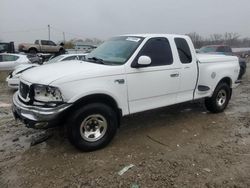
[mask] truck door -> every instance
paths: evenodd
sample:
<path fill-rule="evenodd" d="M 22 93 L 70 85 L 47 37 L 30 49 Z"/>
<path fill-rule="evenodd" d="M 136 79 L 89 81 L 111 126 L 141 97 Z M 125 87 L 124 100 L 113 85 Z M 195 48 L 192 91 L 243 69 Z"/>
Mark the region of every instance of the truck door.
<path fill-rule="evenodd" d="M 60 51 L 57 49 L 59 49 L 57 45 L 52 41 L 48 41 L 48 48 L 49 52 L 55 52 L 53 53 Z"/>
<path fill-rule="evenodd" d="M 176 103 L 177 91 L 178 91 L 180 78 L 179 77 L 179 67 L 175 64 L 170 44 L 168 39 L 163 37 L 158 37 L 156 38 L 152 38 L 147 41 L 135 58 L 131 64 L 126 67 L 127 76 L 128 98 L 130 113 L 133 113 L 164 106 Z M 151 58 L 151 64 L 146 67 L 136 67 L 136 65 L 140 56 L 147 56 Z"/>
<path fill-rule="evenodd" d="M 180 66 L 181 64 L 180 77 L 180 86 L 177 98 L 178 103 L 192 100 L 193 98 L 193 93 L 195 89 L 197 80 L 198 73 L 197 72 L 197 68 L 196 57 L 194 56 L 195 52 L 193 47 L 191 48 L 190 47 L 192 44 L 191 40 L 187 40 L 183 38 L 176 38 L 174 39 L 178 53 L 178 59 Z M 192 53 L 190 49 L 193 49 Z"/>
<path fill-rule="evenodd" d="M 48 41 L 46 40 L 41 40 L 40 44 L 41 52 L 48 52 Z"/>

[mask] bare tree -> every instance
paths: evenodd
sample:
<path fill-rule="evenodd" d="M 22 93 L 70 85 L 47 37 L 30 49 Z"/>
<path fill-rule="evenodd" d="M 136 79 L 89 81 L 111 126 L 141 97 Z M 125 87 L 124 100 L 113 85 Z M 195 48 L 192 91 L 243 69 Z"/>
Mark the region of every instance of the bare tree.
<path fill-rule="evenodd" d="M 228 45 L 233 46 L 237 45 L 238 41 L 238 40 L 240 36 L 238 33 L 230 33 L 226 32 L 224 35 L 224 43 Z"/>
<path fill-rule="evenodd" d="M 210 39 L 212 44 L 224 43 L 223 42 L 223 35 L 221 34 L 212 34 L 211 36 L 210 34 Z"/>
<path fill-rule="evenodd" d="M 203 45 L 203 41 L 204 41 L 202 37 L 198 34 L 196 32 L 192 32 L 192 33 L 187 34 L 191 39 L 195 47 L 195 48 L 199 48 Z"/>
<path fill-rule="evenodd" d="M 187 34 L 192 40 L 194 44 L 195 48 L 199 48 L 203 46 L 210 45 L 219 45 L 223 44 L 228 45 L 232 47 L 250 47 L 250 38 L 240 38 L 240 36 L 238 33 L 232 32 L 227 32 L 223 34 L 217 34 L 219 33 L 212 34 L 207 38 L 202 37 L 202 36 L 195 32 L 193 32 L 188 34 Z"/>

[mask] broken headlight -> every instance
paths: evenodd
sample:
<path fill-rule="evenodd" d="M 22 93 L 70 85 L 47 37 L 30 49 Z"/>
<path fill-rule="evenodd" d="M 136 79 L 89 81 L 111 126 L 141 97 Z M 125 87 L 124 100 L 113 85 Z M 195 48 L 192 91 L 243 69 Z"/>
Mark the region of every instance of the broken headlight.
<path fill-rule="evenodd" d="M 33 85 L 34 93 L 34 100 L 39 102 L 50 103 L 54 103 L 63 102 L 63 99 L 60 90 L 56 87 L 49 86 L 43 85 Z"/>

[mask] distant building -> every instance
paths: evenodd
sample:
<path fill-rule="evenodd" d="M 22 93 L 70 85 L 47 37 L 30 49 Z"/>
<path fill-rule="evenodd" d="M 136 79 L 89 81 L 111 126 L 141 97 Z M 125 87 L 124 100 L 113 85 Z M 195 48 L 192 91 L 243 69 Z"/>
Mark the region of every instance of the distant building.
<path fill-rule="evenodd" d="M 75 50 L 79 50 L 87 52 L 91 52 L 92 50 L 96 48 L 96 46 L 94 45 L 87 44 L 83 42 L 75 42 L 74 45 Z"/>

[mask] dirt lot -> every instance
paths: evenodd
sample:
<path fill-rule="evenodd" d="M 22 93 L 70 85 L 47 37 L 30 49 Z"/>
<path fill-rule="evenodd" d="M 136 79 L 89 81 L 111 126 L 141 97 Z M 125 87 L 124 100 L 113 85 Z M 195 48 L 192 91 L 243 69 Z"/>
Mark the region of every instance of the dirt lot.
<path fill-rule="evenodd" d="M 0 88 L 0 187 L 128 187 L 205 187 L 209 188 L 216 187 L 250 187 L 250 68 L 249 68 L 242 84 L 235 90 L 231 101 L 225 113 L 217 114 L 211 114 L 206 111 L 201 102 L 185 104 L 156 110 L 134 115 L 123 119 L 121 127 L 112 143 L 104 149 L 95 152 L 87 153 L 79 152 L 69 143 L 63 130 L 58 128 L 47 132 L 25 128 L 22 124 L 14 121 L 10 110 L 11 96 L 13 92 L 8 89 L 5 83 L 1 83 Z M 43 136 L 52 135 L 48 140 L 39 144 L 33 143 Z M 118 171 L 131 164 L 135 165 L 122 175 L 118 175 Z"/>

